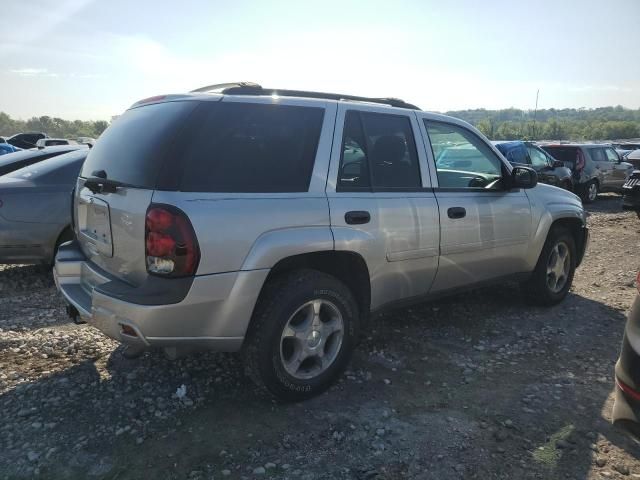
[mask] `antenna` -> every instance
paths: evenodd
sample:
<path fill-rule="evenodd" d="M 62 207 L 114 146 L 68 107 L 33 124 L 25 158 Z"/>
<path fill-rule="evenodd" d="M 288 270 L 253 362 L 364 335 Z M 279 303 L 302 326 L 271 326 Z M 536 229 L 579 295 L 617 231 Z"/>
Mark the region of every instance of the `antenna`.
<path fill-rule="evenodd" d="M 534 112 L 533 125 L 532 140 L 535 140 L 535 133 L 537 112 L 538 104 L 539 93 L 539 89 L 537 89 L 536 96 L 535 107 Z"/>

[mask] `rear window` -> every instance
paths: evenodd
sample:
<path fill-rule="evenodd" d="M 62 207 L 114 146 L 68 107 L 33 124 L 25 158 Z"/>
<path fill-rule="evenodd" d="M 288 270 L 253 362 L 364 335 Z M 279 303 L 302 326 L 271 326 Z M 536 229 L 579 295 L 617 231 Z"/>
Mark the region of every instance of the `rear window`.
<path fill-rule="evenodd" d="M 575 164 L 577 156 L 577 147 L 567 147 L 545 146 L 541 146 L 541 148 L 551 155 L 555 159 L 566 163 Z"/>
<path fill-rule="evenodd" d="M 110 127 L 104 132 L 91 150 L 81 172 L 82 177 L 91 177 L 94 171 L 105 170 L 108 179 L 115 180 L 135 187 L 155 189 L 157 176 L 165 157 L 166 151 L 172 139 L 176 137 L 187 115 L 197 106 L 196 102 L 184 101 L 155 104 L 131 109 L 116 119 Z"/>
<path fill-rule="evenodd" d="M 203 104 L 192 122 L 193 126 L 182 138 L 181 163 L 184 167 L 178 189 L 182 191 L 201 192 L 306 192 L 308 189 L 320 134 L 324 112 L 323 108 L 281 105 L 223 102 L 212 103 L 208 102 Z"/>

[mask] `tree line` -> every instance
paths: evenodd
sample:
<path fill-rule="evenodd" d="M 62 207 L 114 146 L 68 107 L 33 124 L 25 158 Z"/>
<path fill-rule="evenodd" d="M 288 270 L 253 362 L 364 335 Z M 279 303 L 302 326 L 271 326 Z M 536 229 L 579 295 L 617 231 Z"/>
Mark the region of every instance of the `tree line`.
<path fill-rule="evenodd" d="M 451 111 L 445 113 L 466 121 L 477 127 L 484 134 L 492 140 L 522 139 L 527 140 L 575 140 L 573 141 L 631 139 L 640 137 L 640 109 L 628 109 L 621 106 L 590 109 L 543 109 L 536 112 L 512 108 L 499 110 L 490 110 L 482 109 Z"/>
<path fill-rule="evenodd" d="M 480 109 L 449 111 L 445 114 L 467 121 L 476 127 L 492 140 L 524 139 L 529 140 L 610 140 L 640 138 L 640 109 L 633 110 L 617 106 L 592 109 L 543 109 L 536 112 L 512 108 L 497 110 Z M 82 136 L 97 138 L 108 126 L 108 122 L 103 120 L 94 121 L 66 120 L 56 117 L 43 116 L 22 120 L 13 119 L 6 113 L 0 111 L 0 135 L 8 136 L 15 133 L 31 131 L 44 132 L 50 136 L 73 139 Z"/>
<path fill-rule="evenodd" d="M 97 138 L 109 125 L 107 121 L 101 120 L 96 121 L 66 120 L 56 117 L 43 116 L 39 117 L 33 117 L 27 120 L 22 120 L 14 119 L 4 112 L 0 112 L 0 135 L 7 137 L 16 133 L 27 132 L 43 132 L 53 138 L 60 138 L 75 139 L 78 137 L 88 137 Z"/>

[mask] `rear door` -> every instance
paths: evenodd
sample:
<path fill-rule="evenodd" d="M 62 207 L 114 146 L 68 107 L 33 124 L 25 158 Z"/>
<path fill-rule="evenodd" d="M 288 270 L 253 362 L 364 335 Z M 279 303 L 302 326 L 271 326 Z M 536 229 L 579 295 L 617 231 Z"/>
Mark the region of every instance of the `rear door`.
<path fill-rule="evenodd" d="M 76 232 L 81 248 L 90 261 L 110 274 L 134 285 L 140 284 L 146 277 L 145 244 L 145 216 L 160 174 L 166 161 L 170 161 L 175 154 L 172 150 L 172 146 L 186 119 L 196 106 L 196 101 L 173 101 L 142 106 L 130 109 L 121 116 L 104 132 L 91 150 L 84 164 L 77 183 L 75 203 L 76 215 Z M 86 180 L 92 177 L 106 178 L 123 184 L 113 193 L 104 193 L 92 191 L 85 186 Z"/>
<path fill-rule="evenodd" d="M 465 126 L 432 117 L 425 113 L 418 113 L 425 135 L 430 143 L 428 151 L 432 168 L 432 182 L 439 209 L 441 229 L 439 269 L 432 288 L 434 292 L 475 284 L 527 270 L 525 260 L 531 233 L 531 216 L 529 200 L 523 189 L 504 190 L 502 180 L 510 171 L 493 149 L 474 132 Z M 452 162 L 455 157 L 463 160 Z"/>
<path fill-rule="evenodd" d="M 606 155 L 604 147 L 587 147 L 585 150 L 587 151 L 593 163 L 602 188 L 606 189 L 615 187 L 615 180 L 613 176 L 613 164 L 608 161 Z"/>
<path fill-rule="evenodd" d="M 436 199 L 430 188 L 430 180 L 424 148 L 416 119 L 412 112 L 380 106 L 339 104 L 327 191 L 336 250 L 354 251 L 362 255 L 369 269 L 371 285 L 371 305 L 373 309 L 394 301 L 426 294 L 430 288 L 438 266 L 439 221 Z"/>

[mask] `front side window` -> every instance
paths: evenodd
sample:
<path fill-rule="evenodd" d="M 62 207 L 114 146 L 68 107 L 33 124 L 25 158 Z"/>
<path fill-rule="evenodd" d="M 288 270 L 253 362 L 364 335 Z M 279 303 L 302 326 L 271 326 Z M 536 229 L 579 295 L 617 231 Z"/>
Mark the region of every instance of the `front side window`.
<path fill-rule="evenodd" d="M 607 148 L 605 151 L 606 157 L 609 162 L 614 163 L 618 163 L 620 160 L 617 154 L 613 149 Z"/>
<path fill-rule="evenodd" d="M 532 166 L 538 168 L 543 168 L 549 166 L 549 161 L 546 155 L 542 151 L 535 147 L 528 145 L 527 148 L 529 156 L 530 157 Z"/>
<path fill-rule="evenodd" d="M 345 117 L 341 159 L 337 187 L 340 191 L 357 190 L 416 190 L 422 187 L 416 146 L 410 120 L 406 116 L 353 111 L 348 111 Z"/>
<path fill-rule="evenodd" d="M 484 141 L 465 128 L 451 124 L 426 120 L 424 121 L 429 137 L 435 162 L 439 186 L 443 188 L 472 188 L 499 189 L 499 181 L 502 177 L 502 163 L 498 157 Z"/>

